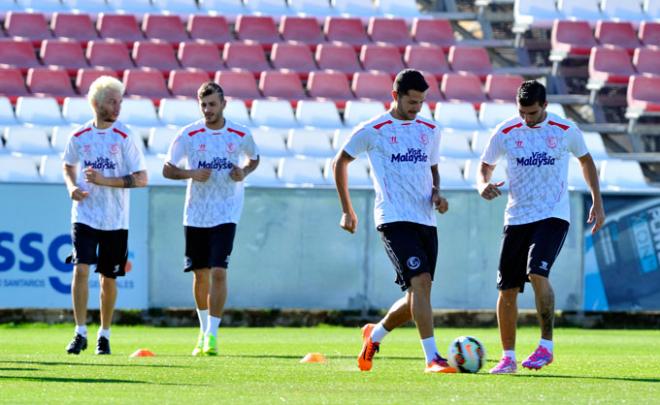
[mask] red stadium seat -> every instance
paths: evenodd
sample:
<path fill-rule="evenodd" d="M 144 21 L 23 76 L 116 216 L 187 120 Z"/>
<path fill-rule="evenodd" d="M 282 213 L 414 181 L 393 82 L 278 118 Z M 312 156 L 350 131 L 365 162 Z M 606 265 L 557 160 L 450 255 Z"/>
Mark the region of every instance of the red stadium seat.
<path fill-rule="evenodd" d="M 628 108 L 635 110 L 640 113 L 648 112 L 653 113 L 660 113 L 660 93 L 656 90 L 660 88 L 660 76 L 642 75 L 630 76 L 627 92 L 627 98 Z"/>
<path fill-rule="evenodd" d="M 173 49 L 169 43 L 157 41 L 139 41 L 134 43 L 132 53 L 132 57 L 138 67 L 147 67 L 161 70 L 165 75 L 171 70 L 180 68 Z"/>
<path fill-rule="evenodd" d="M 162 74 L 158 70 L 152 69 L 128 69 L 124 71 L 123 80 L 126 90 L 126 95 L 133 95 L 145 97 L 148 97 L 155 101 L 165 98 L 171 97 Z"/>
<path fill-rule="evenodd" d="M 273 45 L 270 56 L 272 65 L 276 69 L 287 69 L 297 73 L 305 81 L 309 73 L 318 69 L 310 49 L 306 44 L 293 42 L 287 42 L 285 43 L 277 43 Z"/>
<path fill-rule="evenodd" d="M 168 80 L 168 88 L 174 96 L 196 97 L 198 90 L 202 83 L 209 81 L 210 78 L 208 74 L 202 70 L 194 69 L 188 69 L 184 70 L 175 70 L 170 73 Z"/>
<path fill-rule="evenodd" d="M 298 75 L 294 72 L 280 71 L 267 71 L 261 73 L 259 81 L 259 89 L 265 97 L 272 97 L 285 99 L 294 101 L 307 98 Z"/>
<path fill-rule="evenodd" d="M 341 43 L 323 43 L 318 46 L 316 50 L 315 57 L 317 63 L 320 69 L 327 70 L 327 69 L 340 71 L 349 75 L 349 79 L 352 78 L 353 73 L 363 71 L 353 46 Z"/>
<path fill-rule="evenodd" d="M 385 72 L 393 76 L 405 68 L 401 55 L 397 46 L 386 44 L 370 44 L 368 45 L 363 45 L 360 52 L 360 61 L 366 70 L 375 70 Z"/>
<path fill-rule="evenodd" d="M 69 38 L 80 42 L 83 46 L 87 46 L 87 41 L 93 40 L 99 38 L 98 34 L 90 17 L 88 14 L 53 13 L 50 26 L 56 38 Z"/>
<path fill-rule="evenodd" d="M 268 16 L 261 16 L 241 15 L 236 19 L 235 29 L 238 40 L 251 40 L 260 43 L 268 52 L 273 44 L 281 41 L 277 27 L 272 17 Z"/>
<path fill-rule="evenodd" d="M 95 40 L 89 42 L 86 51 L 86 56 L 91 66 L 98 66 L 110 68 L 118 72 L 122 72 L 126 69 L 134 68 L 135 66 L 130 57 L 129 52 L 123 42 L 116 40 Z"/>
<path fill-rule="evenodd" d="M 429 86 L 426 96 L 425 101 L 429 106 L 430 110 L 434 110 L 436 103 L 444 101 L 444 98 L 441 93 L 439 84 L 434 74 L 427 72 L 421 71 L 426 81 Z"/>
<path fill-rule="evenodd" d="M 279 30 L 282 37 L 285 41 L 296 41 L 304 43 L 315 49 L 318 44 L 324 42 L 325 38 L 315 17 L 306 17 L 284 16 L 280 19 Z"/>
<path fill-rule="evenodd" d="M 486 76 L 492 72 L 493 68 L 486 48 L 474 47 L 451 46 L 448 55 L 448 61 L 451 66 L 452 70 L 456 72 L 461 71 L 471 72 L 479 76 L 482 81 L 486 80 Z"/>
<path fill-rule="evenodd" d="M 216 45 L 212 43 L 198 41 L 200 42 L 182 42 L 178 50 L 178 58 L 181 64 L 185 68 L 195 68 L 204 70 L 210 74 L 214 74 L 215 71 L 225 69 L 220 52 Z"/>
<path fill-rule="evenodd" d="M 83 49 L 77 41 L 64 39 L 50 39 L 42 41 L 40 52 L 40 57 L 45 65 L 51 65 L 63 67 L 68 70 L 70 76 L 75 76 L 78 69 L 88 67 L 87 61 L 83 53 Z"/>
<path fill-rule="evenodd" d="M 584 56 L 589 55 L 592 47 L 598 46 L 588 22 L 580 21 L 554 20 L 551 36 L 552 51 L 567 56 Z"/>
<path fill-rule="evenodd" d="M 226 20 L 223 16 L 195 15 L 191 15 L 188 21 L 187 29 L 192 39 L 204 40 L 212 42 L 222 48 L 225 44 L 234 40 L 234 39 L 229 26 Z"/>
<path fill-rule="evenodd" d="M 660 75 L 660 49 L 656 47 L 643 47 L 641 48 L 637 48 L 633 56 L 633 64 L 638 73 L 642 74 L 646 73 L 647 74 Z"/>
<path fill-rule="evenodd" d="M 0 94 L 8 96 L 15 102 L 15 99 L 20 96 L 27 96 L 29 93 L 25 85 L 24 79 L 20 69 L 11 67 L 0 67 Z"/>
<path fill-rule="evenodd" d="M 168 42 L 176 48 L 178 47 L 180 42 L 184 42 L 190 39 L 180 18 L 176 15 L 168 15 L 146 14 L 142 22 L 142 30 L 147 38 L 152 39 L 156 39 Z"/>
<path fill-rule="evenodd" d="M 625 48 L 612 46 L 592 47 L 589 62 L 589 72 L 590 82 L 594 83 L 598 83 L 600 88 L 605 84 L 627 84 L 630 76 L 635 74 L 631 60 Z"/>
<path fill-rule="evenodd" d="M 49 29 L 44 14 L 36 13 L 10 12 L 5 16 L 4 27 L 7 33 L 11 37 L 21 37 L 32 41 L 34 45 L 39 46 L 42 40 L 51 38 L 53 37 Z"/>
<path fill-rule="evenodd" d="M 252 100 L 262 98 L 262 96 L 258 89 L 256 80 L 252 72 L 237 70 L 232 70 L 228 71 L 220 71 L 216 73 L 214 81 L 219 84 L 223 89 L 226 97 L 235 98 L 246 100 L 249 106 Z"/>
<path fill-rule="evenodd" d="M 386 102 L 392 101 L 392 90 L 393 80 L 389 74 L 382 72 L 358 72 L 353 76 L 352 85 L 352 89 L 356 97 Z"/>
<path fill-rule="evenodd" d="M 373 42 L 383 42 L 399 46 L 403 50 L 408 45 L 415 43 L 412 39 L 405 20 L 400 18 L 371 17 L 368 24 L 367 32 Z"/>
<path fill-rule="evenodd" d="M 404 62 L 408 67 L 428 72 L 434 75 L 437 79 L 441 79 L 443 75 L 451 71 L 447 62 L 444 52 L 440 46 L 429 44 L 422 44 L 418 45 L 410 45 L 405 48 L 404 57 Z"/>
<path fill-rule="evenodd" d="M 648 22 L 644 21 L 646 22 L 641 22 L 638 33 L 638 39 L 646 45 L 660 46 L 660 22 Z"/>
<path fill-rule="evenodd" d="M 41 93 L 51 95 L 59 98 L 63 98 L 68 96 L 72 96 L 76 94 L 72 86 L 71 80 L 66 70 L 58 67 L 39 67 L 29 69 L 27 74 L 26 83 L 32 93 Z"/>
<path fill-rule="evenodd" d="M 119 78 L 119 77 L 115 70 L 109 68 L 96 67 L 92 68 L 87 68 L 79 69 L 77 73 L 75 81 L 75 85 L 78 91 L 82 96 L 86 95 L 92 82 L 99 77 L 104 76 L 110 76 L 115 78 Z"/>
<path fill-rule="evenodd" d="M 461 101 L 473 103 L 476 107 L 487 100 L 481 86 L 481 83 L 478 76 L 472 73 L 464 72 L 458 73 L 449 73 L 443 76 L 441 84 L 441 90 L 447 100 L 452 101 Z"/>
<path fill-rule="evenodd" d="M 236 68 L 248 70 L 258 77 L 262 71 L 270 70 L 271 68 L 266 59 L 263 48 L 260 44 L 245 42 L 233 42 L 225 45 L 223 52 L 223 58 L 228 68 Z"/>
<path fill-rule="evenodd" d="M 41 64 L 38 60 L 32 43 L 27 40 L 5 38 L 7 39 L 0 39 L 0 64 L 21 68 L 24 73 L 26 73 L 28 68 L 41 66 Z"/>
<path fill-rule="evenodd" d="M 334 101 L 340 109 L 343 109 L 346 101 L 356 98 L 351 91 L 348 79 L 344 73 L 336 71 L 317 71 L 310 73 L 307 83 L 307 91 L 311 97 L 320 98 L 327 98 Z"/>
<path fill-rule="evenodd" d="M 324 32 L 329 42 L 330 41 L 337 41 L 346 43 L 355 46 L 357 50 L 363 45 L 371 42 L 364 29 L 362 22 L 360 18 L 330 17 L 326 19 L 324 26 Z"/>
<path fill-rule="evenodd" d="M 490 100 L 502 102 L 516 102 L 517 89 L 525 79 L 519 75 L 497 74 L 491 74 L 487 76 L 485 84 L 485 91 Z"/>
<path fill-rule="evenodd" d="M 455 45 L 456 41 L 451 23 L 447 20 L 435 19 L 417 18 L 413 20 L 412 31 L 412 37 L 419 43 L 428 43 L 443 47 L 444 52 L 447 52 L 451 46 Z"/>
<path fill-rule="evenodd" d="M 631 23 L 627 22 L 598 21 L 595 31 L 595 39 L 602 45 L 615 45 L 627 49 L 631 55 L 635 48 L 642 46 Z"/>
<path fill-rule="evenodd" d="M 139 27 L 136 17 L 130 14 L 125 15 L 111 14 L 107 14 L 101 13 L 97 21 L 97 30 L 102 38 L 110 38 L 119 40 L 131 44 L 136 41 L 140 41 L 144 39 L 144 37 Z"/>

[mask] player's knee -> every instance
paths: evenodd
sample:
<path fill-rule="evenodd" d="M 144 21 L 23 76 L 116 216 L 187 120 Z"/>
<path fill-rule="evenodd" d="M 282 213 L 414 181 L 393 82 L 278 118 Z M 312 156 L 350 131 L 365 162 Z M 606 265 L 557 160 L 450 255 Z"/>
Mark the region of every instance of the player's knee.
<path fill-rule="evenodd" d="M 225 283 L 226 281 L 226 269 L 222 268 L 213 268 L 211 272 L 211 276 L 213 284 L 220 283 Z"/>
<path fill-rule="evenodd" d="M 89 266 L 87 265 L 75 265 L 74 268 L 74 277 L 77 279 L 87 279 L 89 275 Z"/>
<path fill-rule="evenodd" d="M 432 279 L 430 273 L 421 273 L 411 278 L 410 282 L 413 292 L 430 291 L 432 284 Z"/>

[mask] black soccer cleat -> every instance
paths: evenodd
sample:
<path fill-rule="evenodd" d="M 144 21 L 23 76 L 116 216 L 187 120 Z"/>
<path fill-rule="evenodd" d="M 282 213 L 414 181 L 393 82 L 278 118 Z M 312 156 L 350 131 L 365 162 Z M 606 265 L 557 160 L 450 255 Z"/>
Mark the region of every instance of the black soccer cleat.
<path fill-rule="evenodd" d="M 109 340 L 103 336 L 99 336 L 98 340 L 97 341 L 96 352 L 94 352 L 98 355 L 110 355 L 111 353 Z"/>
<path fill-rule="evenodd" d="M 86 350 L 87 346 L 87 338 L 77 333 L 67 347 L 66 350 L 68 354 L 73 354 L 78 355 L 82 351 Z"/>

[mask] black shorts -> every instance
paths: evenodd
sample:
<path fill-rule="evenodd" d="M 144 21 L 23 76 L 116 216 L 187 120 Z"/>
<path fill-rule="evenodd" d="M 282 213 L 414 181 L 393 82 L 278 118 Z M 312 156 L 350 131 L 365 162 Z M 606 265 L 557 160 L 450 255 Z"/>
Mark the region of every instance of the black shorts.
<path fill-rule="evenodd" d="M 211 227 L 205 228 L 199 227 L 185 226 L 184 229 L 186 245 L 185 248 L 185 257 L 184 272 L 195 270 L 216 267 L 227 268 L 230 255 L 232 251 L 236 228 L 236 223 L 226 223 Z"/>
<path fill-rule="evenodd" d="M 438 244 L 437 231 L 436 227 L 409 222 L 393 222 L 380 225 L 377 228 L 381 235 L 387 254 L 394 266 L 397 274 L 395 282 L 405 291 L 410 287 L 410 280 L 417 275 L 428 272 L 433 280 L 437 260 Z"/>
<path fill-rule="evenodd" d="M 74 223 L 72 226 L 72 235 L 73 251 L 71 256 L 66 260 L 75 264 L 84 264 L 91 265 L 96 264 L 96 268 L 95 272 L 99 273 L 108 278 L 113 278 L 124 276 L 128 257 L 128 230 L 124 229 L 116 230 L 99 230 L 81 223 Z"/>
<path fill-rule="evenodd" d="M 521 294 L 524 290 L 525 283 L 529 281 L 528 274 L 536 274 L 547 278 L 551 268 L 563 245 L 569 228 L 569 223 L 563 219 L 555 218 L 549 218 L 538 221 L 520 225 L 510 225 L 504 227 L 497 281 L 498 290 L 505 290 L 519 287 Z"/>

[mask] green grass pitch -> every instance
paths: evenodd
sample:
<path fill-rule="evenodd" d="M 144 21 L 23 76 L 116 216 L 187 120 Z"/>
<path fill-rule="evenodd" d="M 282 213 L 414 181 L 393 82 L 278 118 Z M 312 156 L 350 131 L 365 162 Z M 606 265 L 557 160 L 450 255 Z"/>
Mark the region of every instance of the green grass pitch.
<path fill-rule="evenodd" d="M 95 356 L 92 338 L 89 349 L 78 356 L 67 355 L 63 349 L 72 336 L 72 326 L 4 325 L 0 327 L 0 403 L 48 404 L 52 403 L 121 404 L 173 403 L 182 404 L 248 403 L 253 404 L 405 404 L 440 403 L 488 404 L 543 403 L 549 404 L 624 403 L 652 404 L 660 402 L 660 330 L 602 330 L 558 329 L 555 334 L 555 363 L 539 371 L 520 370 L 517 375 L 491 376 L 484 370 L 476 374 L 428 375 L 424 373 L 421 346 L 414 328 L 399 329 L 387 336 L 370 372 L 358 372 L 355 359 L 361 345 L 360 329 L 323 326 L 311 328 L 220 328 L 220 355 L 216 357 L 192 358 L 190 354 L 197 336 L 197 330 L 192 328 L 112 327 L 112 356 Z M 443 354 L 453 337 L 467 334 L 478 337 L 485 345 L 488 353 L 487 369 L 492 367 L 501 353 L 496 329 L 452 329 L 436 328 L 436 338 Z M 519 329 L 517 354 L 519 362 L 533 350 L 538 339 L 538 328 Z M 299 360 L 308 352 L 321 352 L 327 356 L 327 364 L 300 364 Z M 129 358 L 137 348 L 149 348 L 157 355 L 150 358 Z M 97 327 L 89 327 L 93 337 Z"/>

